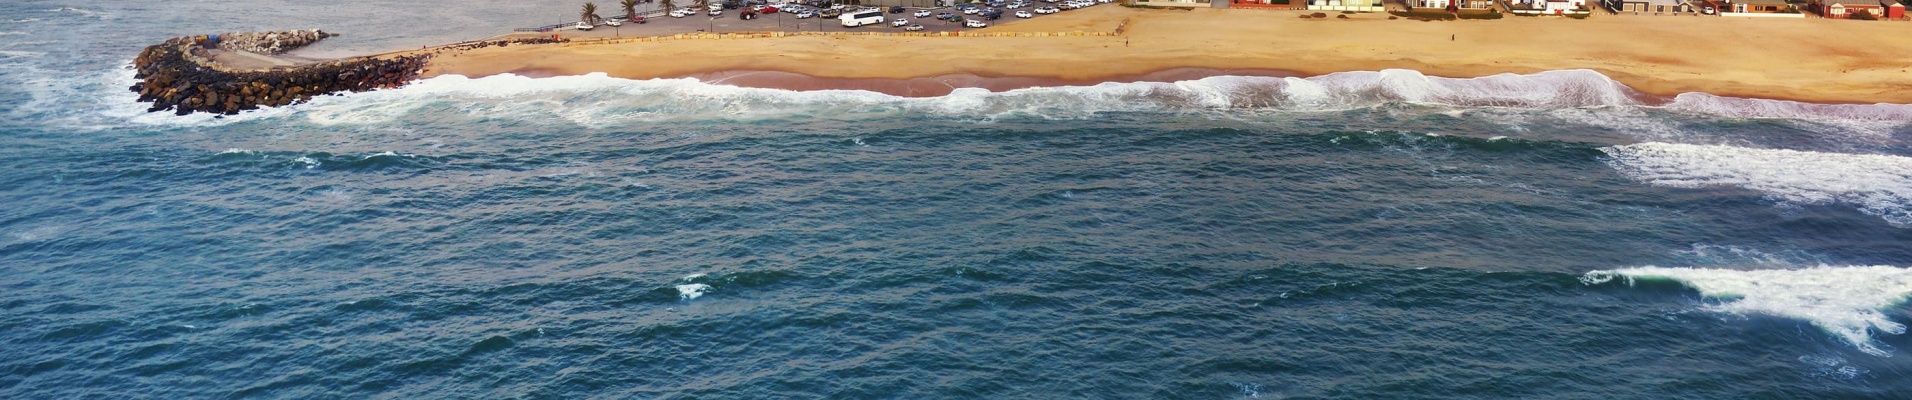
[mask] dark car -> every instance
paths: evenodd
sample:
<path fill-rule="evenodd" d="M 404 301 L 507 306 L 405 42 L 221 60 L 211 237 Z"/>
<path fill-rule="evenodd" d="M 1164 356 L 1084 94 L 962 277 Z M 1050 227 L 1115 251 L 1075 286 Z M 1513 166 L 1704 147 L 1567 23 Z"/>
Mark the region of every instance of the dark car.
<path fill-rule="evenodd" d="M 734 10 L 742 6 L 742 3 L 739 1 L 726 1 L 722 3 L 722 8 L 726 9 L 730 9 Z"/>
<path fill-rule="evenodd" d="M 901 6 L 893 6 L 889 8 L 889 13 L 894 14 L 899 14 L 904 12 L 905 8 Z"/>
<path fill-rule="evenodd" d="M 939 20 L 952 20 L 952 18 L 955 18 L 955 14 L 947 12 L 944 12 L 936 14 L 935 18 Z"/>
<path fill-rule="evenodd" d="M 838 10 L 830 9 L 823 9 L 819 15 L 823 18 L 836 18 L 842 15 L 842 11 Z"/>
<path fill-rule="evenodd" d="M 1002 14 L 1000 11 L 995 11 L 987 11 L 980 13 L 982 17 L 986 18 L 990 20 L 996 20 L 1000 18 Z"/>

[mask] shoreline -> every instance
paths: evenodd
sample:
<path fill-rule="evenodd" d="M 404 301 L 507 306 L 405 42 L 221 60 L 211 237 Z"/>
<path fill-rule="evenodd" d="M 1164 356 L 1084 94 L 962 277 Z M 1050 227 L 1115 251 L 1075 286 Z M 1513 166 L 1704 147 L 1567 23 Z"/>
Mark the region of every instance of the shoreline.
<path fill-rule="evenodd" d="M 967 73 L 956 73 L 924 77 L 894 78 L 852 78 L 818 77 L 795 72 L 775 71 L 717 71 L 693 74 L 678 78 L 694 78 L 706 83 L 744 87 L 804 91 L 835 90 L 859 90 L 912 98 L 945 96 L 960 88 L 978 88 L 996 92 L 1039 87 L 1092 86 L 1103 83 L 1172 82 L 1219 76 L 1290 77 L 1307 77 L 1291 71 L 1267 70 L 1225 70 L 1183 67 L 1140 74 L 1110 77 L 1106 79 L 1067 79 L 1021 76 L 984 76 Z"/>
<path fill-rule="evenodd" d="M 1356 14 L 1344 20 L 1297 19 L 1303 12 L 1256 10 L 1141 10 L 1108 5 L 1018 21 L 977 32 L 1111 32 L 1122 26 L 1124 36 L 980 37 L 925 37 L 876 35 L 806 36 L 736 39 L 696 39 L 589 43 L 603 33 L 560 33 L 578 44 L 500 47 L 449 52 L 434 57 L 420 77 L 453 74 L 475 78 L 505 73 L 533 76 L 579 75 L 596 72 L 627 79 L 694 78 L 713 83 L 795 90 L 858 89 L 903 96 L 936 96 L 960 86 L 996 91 L 1028 87 L 1145 81 L 1169 82 L 1221 75 L 1308 77 L 1341 72 L 1409 69 L 1431 76 L 1465 78 L 1583 69 L 1595 71 L 1642 94 L 1665 99 L 1693 91 L 1721 96 L 1835 104 L 1912 103 L 1911 42 L 1900 40 L 1903 23 L 1796 19 L 1791 20 L 1709 17 L 1598 16 L 1585 20 L 1539 17 L 1430 22 L 1386 20 L 1387 14 Z M 1831 43 L 1812 38 L 1832 28 L 1852 30 Z"/>

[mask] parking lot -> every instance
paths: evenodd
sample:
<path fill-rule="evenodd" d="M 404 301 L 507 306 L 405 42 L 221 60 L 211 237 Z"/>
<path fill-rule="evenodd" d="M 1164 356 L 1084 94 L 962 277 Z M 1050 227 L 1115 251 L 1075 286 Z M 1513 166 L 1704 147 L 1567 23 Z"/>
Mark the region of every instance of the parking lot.
<path fill-rule="evenodd" d="M 629 37 L 656 36 L 683 33 L 711 32 L 720 33 L 728 32 L 805 31 L 842 32 L 903 32 L 904 28 L 892 26 L 888 21 L 900 17 L 925 28 L 922 32 L 937 32 L 996 29 L 1000 24 L 1011 24 L 1024 19 L 1013 16 L 1014 11 L 1033 10 L 1038 7 L 1051 7 L 1056 3 L 1034 0 L 1030 6 L 1018 9 L 1005 9 L 1002 18 L 995 20 L 989 20 L 978 15 L 962 15 L 956 8 L 940 8 L 928 9 L 933 13 L 953 12 L 967 19 L 987 22 L 991 26 L 983 28 L 965 28 L 962 22 L 938 21 L 933 16 L 924 18 L 912 16 L 919 8 L 907 8 L 904 12 L 893 14 L 884 9 L 886 20 L 883 24 L 849 28 L 843 27 L 838 19 L 817 17 L 798 19 L 795 14 L 784 12 L 759 15 L 753 20 L 739 19 L 742 10 L 725 10 L 718 16 L 713 17 L 704 13 L 678 18 L 657 13 L 657 3 L 638 5 L 639 14 L 650 13 L 643 24 L 625 22 L 618 27 L 600 25 L 589 31 L 578 31 L 567 25 L 559 31 L 546 33 L 576 38 Z M 1050 15 L 1039 15 L 1031 19 L 1041 19 Z"/>

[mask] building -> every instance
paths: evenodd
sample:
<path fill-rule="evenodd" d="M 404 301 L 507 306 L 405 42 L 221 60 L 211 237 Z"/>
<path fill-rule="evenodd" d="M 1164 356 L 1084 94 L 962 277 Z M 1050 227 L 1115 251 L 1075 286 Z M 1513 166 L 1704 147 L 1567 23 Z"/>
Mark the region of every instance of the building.
<path fill-rule="evenodd" d="M 1848 19 L 1859 14 L 1866 14 L 1875 17 L 1883 17 L 1885 9 L 1883 5 L 1872 0 L 1835 0 L 1828 5 L 1823 5 L 1821 15 L 1827 18 Z"/>
<path fill-rule="evenodd" d="M 1906 6 L 1903 2 L 1892 0 L 1882 0 L 1882 4 L 1884 8 L 1885 18 L 1895 20 L 1902 20 L 1906 19 Z"/>
<path fill-rule="evenodd" d="M 1784 0 L 1735 0 L 1730 3 L 1729 12 L 1742 13 L 1784 13 L 1793 7 Z"/>
<path fill-rule="evenodd" d="M 1421 9 L 1444 10 L 1451 4 L 1462 10 L 1488 10 L 1492 5 L 1492 1 L 1488 0 L 1406 0 L 1405 3 L 1410 5 L 1415 9 Z"/>
<path fill-rule="evenodd" d="M 1340 11 L 1355 11 L 1382 12 L 1386 11 L 1382 1 L 1380 0 L 1307 0 L 1307 10 Z"/>
<path fill-rule="evenodd" d="M 1666 13 L 1676 14 L 1683 13 L 1694 13 L 1698 10 L 1689 0 L 1623 0 L 1622 12 L 1647 13 L 1659 14 Z"/>
<path fill-rule="evenodd" d="M 1514 7 L 1512 13 L 1521 14 L 1551 15 L 1586 14 L 1588 0 L 1516 0 L 1512 1 Z"/>

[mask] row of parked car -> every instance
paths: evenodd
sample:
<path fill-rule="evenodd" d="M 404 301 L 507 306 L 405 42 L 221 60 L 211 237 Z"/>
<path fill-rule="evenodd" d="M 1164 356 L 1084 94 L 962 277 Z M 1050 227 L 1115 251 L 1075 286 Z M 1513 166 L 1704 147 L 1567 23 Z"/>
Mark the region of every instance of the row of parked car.
<path fill-rule="evenodd" d="M 883 9 L 874 7 L 856 7 L 816 0 L 795 1 L 779 5 L 768 4 L 762 0 L 715 2 L 703 8 L 689 7 L 668 11 L 670 17 L 681 18 L 701 14 L 720 17 L 725 9 L 744 9 L 739 18 L 752 19 L 759 15 L 782 12 L 793 14 L 795 18 L 840 18 L 845 28 L 884 23 Z M 1035 5 L 1031 0 L 989 0 L 982 6 L 971 4 L 958 4 L 953 12 L 934 12 L 928 9 L 920 9 L 911 14 L 917 18 L 931 18 L 951 22 L 961 22 L 967 28 L 983 28 L 989 26 L 987 21 L 965 18 L 970 15 L 989 20 L 1002 18 L 1005 9 L 1029 8 Z M 1100 4 L 1110 3 L 1114 0 L 1040 0 L 1054 5 L 1014 11 L 1011 15 L 1020 18 L 1031 18 L 1038 14 L 1054 14 L 1064 10 L 1084 8 Z M 920 31 L 926 28 L 903 17 L 888 20 L 891 26 L 911 31 Z M 602 25 L 617 26 L 623 22 L 622 16 L 601 21 Z M 901 6 L 887 9 L 890 14 L 899 14 L 908 10 Z M 577 30 L 591 30 L 591 25 L 579 21 Z M 631 22 L 644 23 L 640 18 Z"/>

